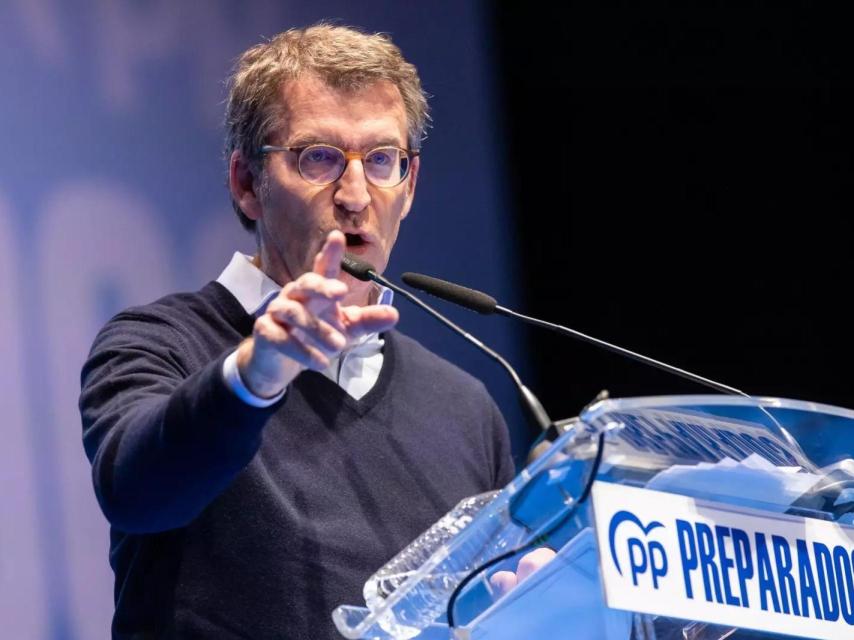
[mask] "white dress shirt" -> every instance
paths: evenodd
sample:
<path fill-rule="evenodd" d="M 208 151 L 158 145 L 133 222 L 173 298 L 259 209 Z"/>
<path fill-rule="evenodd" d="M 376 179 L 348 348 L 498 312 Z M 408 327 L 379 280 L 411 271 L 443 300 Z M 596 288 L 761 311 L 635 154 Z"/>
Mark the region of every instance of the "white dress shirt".
<path fill-rule="evenodd" d="M 377 332 L 364 336 L 348 349 L 329 361 L 329 366 L 322 373 L 356 399 L 362 398 L 376 384 L 383 362 L 382 350 L 384 342 Z M 217 279 L 238 301 L 247 313 L 256 317 L 264 313 L 267 305 L 282 288 L 253 264 L 250 256 L 235 252 L 230 262 Z M 237 349 L 226 358 L 223 367 L 223 375 L 228 385 L 239 397 L 252 406 L 265 407 L 276 403 L 285 393 L 284 388 L 278 395 L 271 398 L 262 398 L 252 393 L 241 380 L 237 367 Z M 378 286 L 379 291 L 378 304 L 392 304 L 393 292 L 387 288 Z"/>

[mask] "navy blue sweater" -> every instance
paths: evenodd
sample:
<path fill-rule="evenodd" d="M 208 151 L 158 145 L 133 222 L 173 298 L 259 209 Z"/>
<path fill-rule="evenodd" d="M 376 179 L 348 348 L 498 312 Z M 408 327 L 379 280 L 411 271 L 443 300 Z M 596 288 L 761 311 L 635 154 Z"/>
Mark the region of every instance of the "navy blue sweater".
<path fill-rule="evenodd" d="M 93 466 L 93 479 L 98 500 L 111 525 L 111 564 L 116 575 L 113 638 L 269 638 L 310 639 L 337 638 L 329 613 L 340 604 L 360 604 L 365 579 L 463 497 L 503 486 L 514 476 L 508 439 L 502 417 L 480 382 L 395 331 L 385 334 L 384 361 L 377 384 L 359 401 L 321 374 L 305 371 L 290 386 L 283 400 L 268 409 L 248 407 L 226 387 L 221 374 L 224 357 L 251 331 L 253 320 L 223 286 L 211 282 L 198 293 L 173 295 L 115 316 L 99 334 L 83 370 L 80 404 L 85 450 Z"/>

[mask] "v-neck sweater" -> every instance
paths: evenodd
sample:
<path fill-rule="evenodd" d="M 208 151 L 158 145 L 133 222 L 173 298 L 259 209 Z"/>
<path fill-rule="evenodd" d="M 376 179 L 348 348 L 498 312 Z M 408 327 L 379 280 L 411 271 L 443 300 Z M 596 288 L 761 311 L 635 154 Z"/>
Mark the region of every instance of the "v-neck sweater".
<path fill-rule="evenodd" d="M 175 294 L 116 315 L 99 333 L 82 373 L 81 409 L 84 445 L 92 466 L 96 495 L 111 525 L 110 561 L 116 576 L 113 638 L 337 638 L 330 616 L 336 605 L 362 603 L 361 589 L 368 576 L 464 497 L 503 486 L 514 474 L 506 428 L 497 408 L 480 382 L 397 331 L 386 332 L 383 365 L 375 386 L 358 401 L 320 373 L 305 371 L 292 382 L 283 400 L 269 408 L 253 408 L 235 396 L 222 379 L 222 361 L 251 330 L 254 320 L 223 286 L 213 281 L 196 293 Z"/>

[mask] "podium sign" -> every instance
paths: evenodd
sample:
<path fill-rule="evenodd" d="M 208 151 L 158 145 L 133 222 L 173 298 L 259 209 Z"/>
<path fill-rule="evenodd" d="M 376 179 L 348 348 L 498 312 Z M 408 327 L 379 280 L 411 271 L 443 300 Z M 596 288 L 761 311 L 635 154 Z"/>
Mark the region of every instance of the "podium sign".
<path fill-rule="evenodd" d="M 776 514 L 663 492 L 598 481 L 593 485 L 592 496 L 601 574 L 607 605 L 612 608 L 827 640 L 854 637 L 854 528 L 812 518 Z"/>

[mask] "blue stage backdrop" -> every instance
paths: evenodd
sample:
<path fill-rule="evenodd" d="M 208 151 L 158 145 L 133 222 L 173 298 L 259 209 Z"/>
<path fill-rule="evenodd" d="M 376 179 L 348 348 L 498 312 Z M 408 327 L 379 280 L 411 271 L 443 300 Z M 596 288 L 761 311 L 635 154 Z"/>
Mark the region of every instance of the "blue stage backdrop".
<path fill-rule="evenodd" d="M 503 139 L 495 106 L 489 35 L 483 6 L 475 2 L 272 2 L 87 0 L 13 0 L 0 4 L 0 129 L 3 148 L 0 169 L 0 402 L 3 415 L 3 445 L 0 449 L 0 627 L 5 638 L 107 638 L 112 610 L 112 574 L 108 564 L 108 528 L 92 494 L 89 466 L 82 450 L 77 402 L 80 367 L 98 327 L 124 306 L 150 301 L 170 291 L 198 288 L 219 273 L 235 248 L 252 251 L 254 241 L 240 229 L 228 203 L 221 152 L 224 79 L 235 55 L 264 36 L 326 18 L 390 33 L 419 70 L 432 99 L 435 125 L 424 148 L 423 168 L 414 210 L 406 222 L 388 274 L 417 269 L 472 284 L 513 303 L 514 234 L 502 176 Z M 487 382 L 515 429 L 518 446 L 523 432 L 513 390 L 494 365 L 400 301 L 403 328 Z M 451 314 L 520 365 L 524 349 L 508 324 L 462 312 Z"/>

